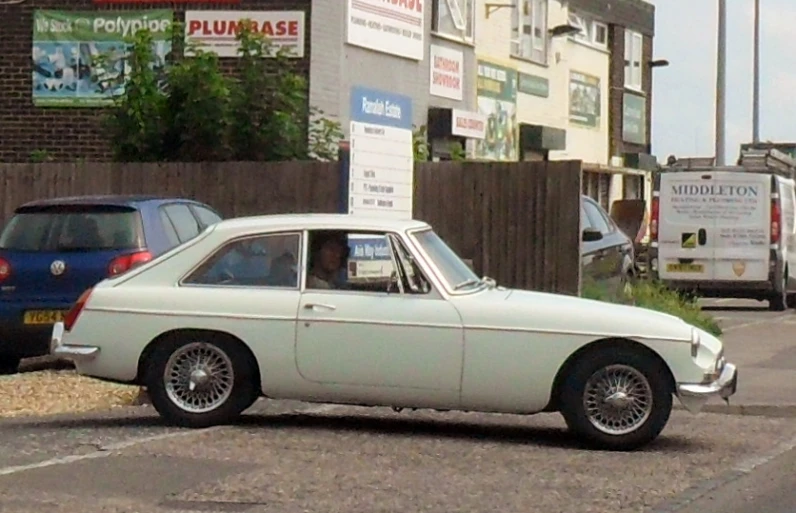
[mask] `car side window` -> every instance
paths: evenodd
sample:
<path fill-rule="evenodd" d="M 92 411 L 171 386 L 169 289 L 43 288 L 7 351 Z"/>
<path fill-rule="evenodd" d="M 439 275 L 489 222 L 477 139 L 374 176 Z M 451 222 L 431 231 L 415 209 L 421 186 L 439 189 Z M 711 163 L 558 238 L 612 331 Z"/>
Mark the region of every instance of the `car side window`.
<path fill-rule="evenodd" d="M 199 234 L 200 228 L 197 220 L 193 215 L 187 205 L 183 204 L 173 204 L 169 205 L 165 205 L 162 209 L 171 220 L 181 243 L 186 242 Z"/>
<path fill-rule="evenodd" d="M 580 211 L 581 219 L 581 230 L 585 230 L 593 227 L 592 223 L 591 223 L 589 218 L 583 205 L 582 203 L 581 208 L 581 213 Z"/>
<path fill-rule="evenodd" d="M 218 214 L 207 208 L 201 206 L 195 205 L 190 206 L 201 224 L 205 227 L 209 226 L 218 222 L 222 220 L 222 218 Z"/>
<path fill-rule="evenodd" d="M 586 213 L 593 228 L 598 229 L 604 236 L 612 232 L 611 226 L 605 217 L 595 205 L 587 201 L 584 206 Z"/>
<path fill-rule="evenodd" d="M 184 284 L 201 285 L 215 285 L 249 287 L 268 287 L 297 289 L 299 284 L 297 264 L 300 251 L 301 234 L 297 233 L 280 233 L 249 237 L 230 242 L 218 250 L 183 281 Z"/>
<path fill-rule="evenodd" d="M 159 211 L 159 215 L 161 220 L 161 224 L 168 239 L 171 247 L 179 245 L 180 241 L 178 235 L 174 226 L 170 218 L 166 213 L 164 209 L 160 208 Z"/>

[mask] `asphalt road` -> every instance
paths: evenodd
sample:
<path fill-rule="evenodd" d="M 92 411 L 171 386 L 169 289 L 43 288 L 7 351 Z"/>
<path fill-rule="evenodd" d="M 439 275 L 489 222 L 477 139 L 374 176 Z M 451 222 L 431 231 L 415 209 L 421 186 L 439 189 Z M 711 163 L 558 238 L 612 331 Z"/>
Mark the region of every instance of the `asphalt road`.
<path fill-rule="evenodd" d="M 98 414 L 30 419 L 0 420 L 0 511 L 7 513 L 139 512 L 166 513 L 185 511 L 261 513 L 321 512 L 326 513 L 403 513 L 416 512 L 635 513 L 651 511 L 697 513 L 796 513 L 794 453 L 796 446 L 796 418 L 675 412 L 660 439 L 646 450 L 633 453 L 606 453 L 583 449 L 569 436 L 558 414 L 527 417 L 357 408 L 262 400 L 235 426 L 192 431 L 164 427 L 149 406 Z M 712 313 L 722 318 L 729 352 L 746 367 L 744 378 L 753 390 L 744 401 L 768 400 L 765 379 L 788 379 L 786 372 L 796 372 L 788 330 L 796 312 L 767 312 L 765 304 L 719 302 Z M 795 382 L 773 382 L 786 392 Z"/>
<path fill-rule="evenodd" d="M 796 513 L 796 449 L 792 449 L 751 473 L 746 474 L 718 489 L 710 492 L 704 497 L 681 509 L 679 513 Z"/>

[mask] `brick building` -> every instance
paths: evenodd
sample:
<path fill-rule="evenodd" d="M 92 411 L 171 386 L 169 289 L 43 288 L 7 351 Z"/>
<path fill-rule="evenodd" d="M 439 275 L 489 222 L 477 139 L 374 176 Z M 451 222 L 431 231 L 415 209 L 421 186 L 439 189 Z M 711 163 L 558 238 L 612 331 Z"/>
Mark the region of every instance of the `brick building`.
<path fill-rule="evenodd" d="M 297 68 L 308 75 L 312 51 L 310 36 L 312 0 L 204 0 L 189 2 L 117 0 L 113 4 L 99 0 L 22 0 L 18 3 L 0 3 L 0 19 L 4 20 L 0 40 L 0 98 L 0 162 L 29 161 L 33 154 L 46 155 L 56 160 L 109 160 L 111 151 L 102 132 L 101 121 L 104 109 L 96 106 L 51 106 L 34 105 L 31 64 L 34 28 L 34 11 L 42 9 L 70 12 L 89 11 L 99 13 L 143 11 L 153 9 L 171 9 L 174 21 L 184 22 L 186 11 L 236 10 L 304 12 L 304 20 L 300 31 L 304 38 L 303 57 L 297 60 Z M 221 57 L 221 64 L 227 70 L 234 69 L 236 57 Z"/>

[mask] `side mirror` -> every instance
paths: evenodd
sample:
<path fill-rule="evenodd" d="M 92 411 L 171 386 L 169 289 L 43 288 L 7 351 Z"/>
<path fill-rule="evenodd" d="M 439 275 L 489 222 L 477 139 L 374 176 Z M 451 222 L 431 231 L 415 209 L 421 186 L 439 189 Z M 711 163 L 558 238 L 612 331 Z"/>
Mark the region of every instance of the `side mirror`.
<path fill-rule="evenodd" d="M 602 233 L 598 230 L 594 228 L 585 228 L 582 233 L 582 242 L 592 242 L 601 240 L 603 237 Z"/>

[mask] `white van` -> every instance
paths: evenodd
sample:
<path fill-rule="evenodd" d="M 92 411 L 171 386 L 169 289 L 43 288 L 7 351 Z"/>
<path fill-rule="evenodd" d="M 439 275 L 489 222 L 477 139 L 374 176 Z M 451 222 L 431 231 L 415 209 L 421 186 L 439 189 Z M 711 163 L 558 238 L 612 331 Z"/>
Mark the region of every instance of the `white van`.
<path fill-rule="evenodd" d="M 651 243 L 650 259 L 653 275 L 670 288 L 704 297 L 723 297 L 768 300 L 771 311 L 795 306 L 796 292 L 796 252 L 794 180 L 776 173 L 758 172 L 728 167 L 703 170 L 663 170 L 655 179 L 651 209 L 650 229 Z"/>

